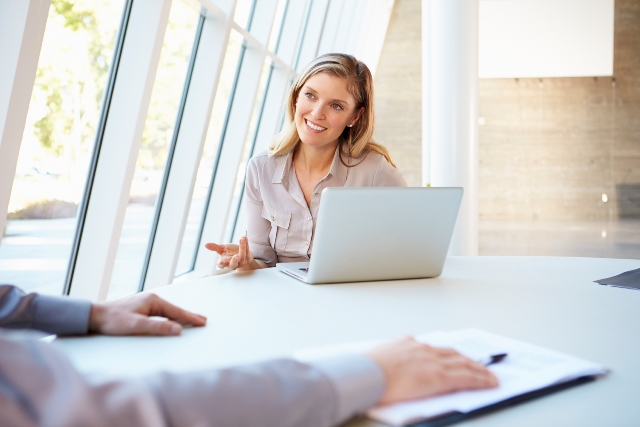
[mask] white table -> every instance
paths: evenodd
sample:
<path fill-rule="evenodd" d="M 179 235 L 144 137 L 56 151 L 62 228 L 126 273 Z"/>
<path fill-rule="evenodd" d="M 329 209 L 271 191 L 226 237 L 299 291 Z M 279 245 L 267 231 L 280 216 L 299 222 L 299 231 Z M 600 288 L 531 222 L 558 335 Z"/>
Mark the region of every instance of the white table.
<path fill-rule="evenodd" d="M 598 362 L 612 370 L 607 377 L 508 409 L 469 421 L 464 425 L 485 426 L 640 426 L 640 291 L 600 286 L 592 281 L 640 267 L 640 260 L 532 257 L 453 257 L 448 259 L 442 277 L 430 279 L 313 286 L 304 284 L 273 269 L 217 276 L 160 288 L 157 293 L 172 302 L 209 317 L 207 327 L 185 330 L 181 337 L 169 338 L 137 337 L 113 337 L 63 338 L 56 341 L 78 369 L 99 379 L 156 372 L 161 370 L 182 371 L 246 363 L 290 354 L 297 349 L 369 339 L 391 338 L 406 334 L 474 327 L 544 346 Z M 351 425 L 378 425 L 367 420 L 359 420 Z"/>

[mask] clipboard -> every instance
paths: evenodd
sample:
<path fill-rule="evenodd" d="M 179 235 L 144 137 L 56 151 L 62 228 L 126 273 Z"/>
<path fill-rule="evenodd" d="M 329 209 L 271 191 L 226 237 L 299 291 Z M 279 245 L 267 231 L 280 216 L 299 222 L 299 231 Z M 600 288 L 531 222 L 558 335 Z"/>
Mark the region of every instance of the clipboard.
<path fill-rule="evenodd" d="M 467 413 L 456 412 L 452 412 L 445 414 L 426 420 L 419 421 L 415 423 L 407 425 L 406 427 L 442 427 L 447 426 L 503 409 L 507 408 L 541 397 L 576 386 L 594 381 L 597 377 L 592 375 L 576 378 L 572 380 L 549 386 L 513 397 L 500 402 L 477 409 Z"/>

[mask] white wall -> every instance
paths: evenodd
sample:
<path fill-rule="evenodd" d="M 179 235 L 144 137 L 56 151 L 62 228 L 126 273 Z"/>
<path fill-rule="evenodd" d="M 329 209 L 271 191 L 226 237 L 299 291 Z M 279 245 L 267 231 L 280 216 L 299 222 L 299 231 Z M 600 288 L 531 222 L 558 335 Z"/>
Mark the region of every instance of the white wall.
<path fill-rule="evenodd" d="M 614 0 L 481 0 L 479 12 L 479 78 L 488 78 L 613 76 L 613 52 Z"/>

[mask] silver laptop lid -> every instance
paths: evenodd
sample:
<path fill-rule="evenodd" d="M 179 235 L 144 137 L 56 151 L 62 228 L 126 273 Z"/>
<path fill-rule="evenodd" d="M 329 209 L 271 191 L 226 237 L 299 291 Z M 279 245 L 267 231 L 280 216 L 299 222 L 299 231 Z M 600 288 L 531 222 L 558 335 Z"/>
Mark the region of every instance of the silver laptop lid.
<path fill-rule="evenodd" d="M 435 277 L 441 274 L 447 254 L 463 192 L 463 188 L 379 188 L 330 188 L 324 189 L 319 210 L 307 283 L 326 283 Z"/>

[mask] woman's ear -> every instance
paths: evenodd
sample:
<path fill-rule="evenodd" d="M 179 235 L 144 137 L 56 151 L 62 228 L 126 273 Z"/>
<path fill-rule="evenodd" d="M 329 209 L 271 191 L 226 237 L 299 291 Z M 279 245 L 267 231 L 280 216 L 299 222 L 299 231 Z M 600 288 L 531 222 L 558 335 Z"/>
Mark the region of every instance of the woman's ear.
<path fill-rule="evenodd" d="M 363 107 L 361 107 L 356 114 L 354 118 L 349 124 L 348 126 L 351 127 L 359 120 L 364 112 L 365 108 Z"/>

